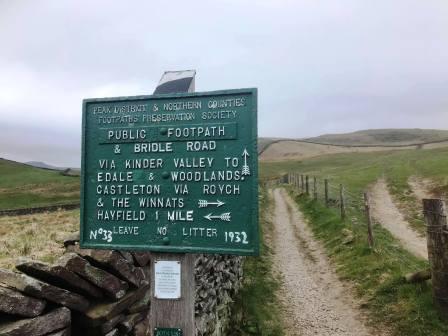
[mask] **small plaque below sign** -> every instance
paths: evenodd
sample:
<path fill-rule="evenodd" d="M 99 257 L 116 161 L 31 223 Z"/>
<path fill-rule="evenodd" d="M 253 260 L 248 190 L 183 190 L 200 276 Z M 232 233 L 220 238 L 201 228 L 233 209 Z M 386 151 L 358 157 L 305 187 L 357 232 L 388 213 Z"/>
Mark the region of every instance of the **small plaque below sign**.
<path fill-rule="evenodd" d="M 179 299 L 181 296 L 181 266 L 180 261 L 155 261 L 155 283 L 154 294 L 155 298 L 160 299 Z M 165 334 L 168 335 L 178 335 L 176 334 Z"/>
<path fill-rule="evenodd" d="M 182 330 L 178 328 L 155 328 L 154 331 L 154 335 L 157 336 L 182 336 Z"/>

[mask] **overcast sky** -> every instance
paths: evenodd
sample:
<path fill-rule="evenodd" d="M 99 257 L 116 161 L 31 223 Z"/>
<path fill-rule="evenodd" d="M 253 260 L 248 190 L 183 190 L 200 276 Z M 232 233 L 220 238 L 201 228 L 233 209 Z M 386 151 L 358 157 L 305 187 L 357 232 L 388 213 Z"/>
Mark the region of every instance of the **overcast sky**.
<path fill-rule="evenodd" d="M 448 128 L 448 2 L 443 0 L 346 0 L 168 1 L 18 1 L 0 0 L 0 156 L 21 161 L 38 160 L 61 166 L 80 166 L 81 102 L 82 98 L 145 94 L 151 94 L 164 70 L 197 69 L 196 91 L 249 87 L 257 87 L 259 91 L 259 136 L 303 137 L 371 128 Z"/>

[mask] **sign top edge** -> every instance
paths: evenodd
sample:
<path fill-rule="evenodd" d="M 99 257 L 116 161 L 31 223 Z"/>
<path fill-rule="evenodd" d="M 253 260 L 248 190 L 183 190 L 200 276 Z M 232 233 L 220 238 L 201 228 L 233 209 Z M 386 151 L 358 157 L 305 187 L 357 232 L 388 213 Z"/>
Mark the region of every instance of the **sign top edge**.
<path fill-rule="evenodd" d="M 87 103 L 98 102 L 102 102 L 123 101 L 131 99 L 137 100 L 152 99 L 158 98 L 195 97 L 209 96 L 218 95 L 245 94 L 252 94 L 256 95 L 259 89 L 255 88 L 241 88 L 239 89 L 233 89 L 221 90 L 209 91 L 186 93 L 160 94 L 147 95 L 125 96 L 110 97 L 96 98 L 87 98 L 83 99 L 83 104 Z"/>

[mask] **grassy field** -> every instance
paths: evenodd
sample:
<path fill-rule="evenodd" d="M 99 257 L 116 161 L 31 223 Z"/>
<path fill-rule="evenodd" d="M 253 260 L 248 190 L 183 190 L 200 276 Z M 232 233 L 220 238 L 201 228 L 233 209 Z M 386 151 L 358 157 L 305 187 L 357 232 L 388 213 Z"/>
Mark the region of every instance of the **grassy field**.
<path fill-rule="evenodd" d="M 284 335 L 282 328 L 279 303 L 275 294 L 280 284 L 278 279 L 272 274 L 272 257 L 271 240 L 273 229 L 273 223 L 270 217 L 272 213 L 272 202 L 269 201 L 266 189 L 262 189 L 260 196 L 260 226 L 262 239 L 260 256 L 259 258 L 247 257 L 244 263 L 244 278 L 243 286 L 238 294 L 232 309 L 232 315 L 235 320 L 229 336 L 280 336 Z"/>
<path fill-rule="evenodd" d="M 384 177 L 393 196 L 404 211 L 409 222 L 419 231 L 423 231 L 423 222 L 420 205 L 416 206 L 417 202 L 408 183 L 409 177 L 414 176 L 429 179 L 434 183 L 434 192 L 442 195 L 448 193 L 448 147 L 435 149 L 417 150 L 389 151 L 366 153 L 334 154 L 301 161 L 263 162 L 260 166 L 260 178 L 268 178 L 291 172 L 298 172 L 312 176 L 317 176 L 321 194 L 323 189 L 322 180 L 327 177 L 335 186 L 342 183 L 353 196 L 349 196 L 361 201 L 361 194 L 368 186 L 379 178 Z"/>
<path fill-rule="evenodd" d="M 307 139 L 316 142 L 346 145 L 400 145 L 430 142 L 444 140 L 448 139 L 448 130 L 416 129 L 372 129 L 370 130 L 363 130 L 355 132 L 342 134 L 327 134 L 312 138 Z"/>
<path fill-rule="evenodd" d="M 8 216 L 0 217 L 0 268 L 12 268 L 16 259 L 23 256 L 35 259 L 51 262 L 61 255 L 64 251 L 63 240 L 68 234 L 79 230 L 79 210 L 71 211 L 60 211 L 48 213 L 19 216 Z"/>
<path fill-rule="evenodd" d="M 57 171 L 48 170 L 31 167 L 26 165 L 11 161 L 0 159 L 0 209 L 13 209 L 67 203 L 72 203 L 79 202 L 79 193 L 80 183 L 79 177 L 63 176 Z"/>
<path fill-rule="evenodd" d="M 375 246 L 373 250 L 369 249 L 366 240 L 366 228 L 363 215 L 359 212 L 351 212 L 348 220 L 341 220 L 337 209 L 327 208 L 319 201 L 314 201 L 307 197 L 300 196 L 295 198 L 307 218 L 316 237 L 322 241 L 341 278 L 353 284 L 357 294 L 363 303 L 363 308 L 367 309 L 370 322 L 375 325 L 383 324 L 386 329 L 390 329 L 392 335 L 405 335 L 422 336 L 426 335 L 439 336 L 448 335 L 448 323 L 438 313 L 432 302 L 431 283 L 408 284 L 403 281 L 403 275 L 428 267 L 427 262 L 416 258 L 401 247 L 387 230 L 383 229 L 378 225 L 374 225 Z M 355 238 L 347 242 L 348 233 Z"/>
<path fill-rule="evenodd" d="M 296 196 L 295 199 L 307 218 L 317 238 L 322 241 L 340 276 L 354 285 L 356 291 L 374 324 L 382 323 L 389 327 L 393 335 L 448 335 L 448 323 L 439 316 L 433 304 L 430 283 L 414 284 L 406 284 L 403 280 L 403 275 L 426 268 L 428 264 L 405 251 L 389 232 L 378 225 L 374 225 L 375 247 L 373 251 L 368 248 L 366 234 L 366 224 L 361 205 L 361 192 L 366 189 L 379 178 L 384 177 L 394 197 L 402 206 L 414 226 L 420 230 L 424 230 L 421 214 L 421 207 L 415 198 L 408 182 L 410 176 L 422 177 L 433 181 L 438 193 L 446 193 L 448 189 L 448 147 L 438 149 L 393 151 L 329 155 L 302 161 L 263 163 L 260 168 L 261 177 L 265 178 L 277 176 L 283 173 L 292 172 L 317 176 L 319 181 L 328 178 L 333 185 L 338 186 L 340 182 L 348 189 L 347 198 L 355 201 L 348 208 L 347 220 L 341 220 L 338 208 L 326 208 L 321 200 L 315 201 L 303 196 Z M 337 198 L 337 188 L 330 188 L 332 198 Z M 322 184 L 319 184 L 318 194 L 323 195 Z"/>

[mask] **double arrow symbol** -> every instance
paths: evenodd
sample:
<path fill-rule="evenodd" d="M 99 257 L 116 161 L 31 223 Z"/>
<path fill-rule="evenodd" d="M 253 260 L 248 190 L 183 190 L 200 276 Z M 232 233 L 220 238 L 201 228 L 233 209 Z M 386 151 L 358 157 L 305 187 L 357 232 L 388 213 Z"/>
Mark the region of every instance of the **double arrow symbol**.
<path fill-rule="evenodd" d="M 212 202 L 205 200 L 198 200 L 198 207 L 201 208 L 208 207 L 210 205 L 217 205 L 215 206 L 220 207 L 225 204 L 225 203 L 219 200 L 215 201 L 217 202 Z"/>
<path fill-rule="evenodd" d="M 212 215 L 212 213 L 211 213 L 203 217 L 207 219 L 210 221 L 214 219 L 217 219 L 222 221 L 226 221 L 230 222 L 231 220 L 231 213 L 229 212 L 225 213 L 223 213 L 219 215 Z"/>

